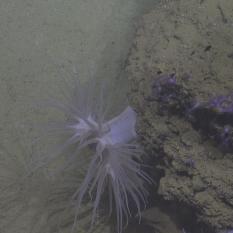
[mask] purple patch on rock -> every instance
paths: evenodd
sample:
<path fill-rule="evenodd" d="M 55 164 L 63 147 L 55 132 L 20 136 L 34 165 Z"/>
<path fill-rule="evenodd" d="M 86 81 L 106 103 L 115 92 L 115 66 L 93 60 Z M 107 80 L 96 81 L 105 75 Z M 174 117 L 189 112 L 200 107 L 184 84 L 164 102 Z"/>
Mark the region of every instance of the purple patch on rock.
<path fill-rule="evenodd" d="M 233 113 L 233 93 L 226 95 L 221 95 L 214 98 L 210 100 L 207 104 L 208 107 L 211 108 L 212 108 L 221 113 Z"/>

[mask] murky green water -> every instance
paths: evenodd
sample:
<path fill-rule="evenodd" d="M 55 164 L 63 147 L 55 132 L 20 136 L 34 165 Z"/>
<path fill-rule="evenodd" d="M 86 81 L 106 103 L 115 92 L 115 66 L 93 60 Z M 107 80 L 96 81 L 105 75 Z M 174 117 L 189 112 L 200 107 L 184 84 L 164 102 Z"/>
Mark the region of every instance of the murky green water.
<path fill-rule="evenodd" d="M 45 123 L 57 116 L 53 113 L 49 113 L 45 110 L 36 108 L 35 105 L 51 96 L 59 98 L 61 89 L 65 91 L 64 80 L 71 80 L 76 74 L 83 80 L 91 77 L 113 79 L 121 77 L 139 17 L 157 2 L 153 0 L 71 0 L 66 1 L 62 0 L 1 0 L 0 5 L 0 95 L 1 102 L 0 113 L 0 143 L 2 155 L 17 157 L 16 161 L 24 160 L 34 154 L 44 150 L 43 145 L 37 143 L 37 124 Z M 15 223 L 14 222 L 5 228 L 0 227 L 0 231 L 5 233 L 22 232 L 27 233 L 29 224 L 31 220 L 30 216 L 25 216 Z M 18 176 L 23 175 L 20 167 L 14 167 L 14 162 L 9 161 L 11 171 L 18 171 Z M 24 209 L 18 213 L 24 215 Z"/>
<path fill-rule="evenodd" d="M 154 137 L 157 141 L 158 135 L 173 132 L 176 127 L 185 134 L 175 134 L 175 143 L 188 142 L 198 140 L 192 127 L 187 126 L 182 120 L 174 118 L 178 123 L 173 125 L 162 120 L 161 116 L 154 117 L 153 107 L 148 104 L 140 108 L 149 91 L 148 87 L 155 74 L 168 73 L 176 73 L 179 80 L 187 79 L 184 86 L 193 92 L 203 102 L 213 94 L 225 94 L 232 90 L 233 79 L 231 75 L 233 51 L 232 45 L 233 5 L 231 1 L 205 0 L 196 1 L 172 0 L 13 0 L 1 0 L 0 7 L 0 160 L 0 233 L 69 233 L 73 220 L 73 214 L 68 205 L 69 199 L 86 170 L 89 157 L 87 152 L 83 158 L 76 162 L 80 164 L 80 171 L 61 174 L 54 178 L 40 172 L 25 184 L 21 177 L 28 176 L 27 167 L 32 156 L 46 154 L 50 145 L 60 139 L 44 136 L 38 140 L 41 130 L 40 126 L 61 118 L 56 111 L 51 111 L 40 106 L 51 97 L 58 99 L 63 98 L 64 94 L 70 94 L 68 87 L 77 76 L 82 80 L 95 79 L 113 81 L 120 80 L 120 88 L 112 102 L 118 102 L 118 96 L 124 96 L 128 83 L 125 70 L 127 65 L 132 75 L 130 83 L 132 89 L 131 102 L 137 110 L 145 115 L 140 125 L 151 150 L 155 149 L 149 140 Z M 219 230 L 222 224 L 225 233 L 226 225 L 230 230 L 232 208 L 221 199 L 232 201 L 232 179 L 225 179 L 227 173 L 231 175 L 232 154 L 223 155 L 212 145 L 199 144 L 201 158 L 196 158 L 196 168 L 191 171 L 190 176 L 182 177 L 184 164 L 180 164 L 181 159 L 192 152 L 194 156 L 198 154 L 195 146 L 192 151 L 188 149 L 178 155 L 173 159 L 173 141 L 166 146 L 166 153 L 170 156 L 163 166 L 164 176 L 160 183 L 159 191 L 160 197 L 150 203 L 152 207 L 142 213 L 149 223 L 145 227 L 132 220 L 126 233 L 154 233 L 187 233 L 184 228 L 196 233 L 207 233 L 196 224 L 199 220 L 210 223 Z M 84 233 L 88 227 L 91 213 L 88 205 L 83 207 L 80 227 L 77 233 Z M 92 232 L 115 233 L 114 225 L 108 221 L 95 227 Z M 190 209 L 191 204 L 208 212 L 196 219 Z M 156 201 L 174 197 L 175 202 L 171 204 Z M 207 160 L 203 159 L 202 149 L 211 151 L 205 154 Z M 200 180 L 205 183 L 205 192 L 196 190 L 204 187 Z M 29 188 L 35 189 L 35 195 L 27 192 Z M 57 222 L 61 223 L 60 231 L 56 228 Z M 22 205 L 30 199 L 29 206 Z M 144 125 L 144 119 L 152 124 Z M 180 198 L 185 205 L 180 207 Z M 55 167 L 64 162 L 59 160 Z M 11 219 L 17 213 L 18 219 Z M 152 12 L 143 18 L 141 17 L 148 12 Z M 208 160 L 209 169 L 205 167 Z M 171 160 L 170 165 L 165 164 Z M 4 224 L 10 220 L 10 224 Z"/>

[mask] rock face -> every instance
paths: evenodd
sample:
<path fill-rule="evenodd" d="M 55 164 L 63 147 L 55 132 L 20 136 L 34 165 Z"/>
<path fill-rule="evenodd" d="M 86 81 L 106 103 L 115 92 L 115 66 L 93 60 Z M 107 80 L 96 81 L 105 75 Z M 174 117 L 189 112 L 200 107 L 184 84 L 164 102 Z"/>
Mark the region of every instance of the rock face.
<path fill-rule="evenodd" d="M 129 58 L 127 69 L 129 76 L 131 90 L 130 99 L 131 103 L 135 108 L 139 116 L 137 128 L 147 152 L 156 159 L 159 168 L 164 169 L 164 175 L 160 181 L 158 192 L 164 200 L 179 203 L 191 209 L 194 213 L 197 221 L 210 228 L 212 232 L 219 232 L 228 230 L 233 228 L 233 150 L 222 151 L 222 145 L 213 140 L 214 136 L 201 130 L 195 126 L 192 112 L 197 106 L 210 104 L 214 97 L 231 93 L 233 89 L 233 76 L 232 72 L 233 62 L 233 2 L 228 0 L 189 0 L 172 0 L 165 1 L 149 13 L 144 16 L 139 26 Z M 153 92 L 154 84 L 162 77 L 176 77 L 176 83 L 182 90 L 181 94 L 167 95 L 165 102 L 163 98 L 155 98 Z M 232 116 L 226 121 L 221 121 L 221 126 L 225 131 L 228 126 L 232 127 L 233 121 Z M 197 120 L 201 122 L 208 122 L 208 115 L 204 114 Z M 180 109 L 187 99 L 193 100 L 186 109 Z M 215 106 L 210 110 L 217 115 L 223 113 Z M 214 125 L 214 120 L 210 117 L 209 124 Z M 169 111 L 171 104 L 175 111 Z M 233 106 L 229 101 L 228 105 Z"/>

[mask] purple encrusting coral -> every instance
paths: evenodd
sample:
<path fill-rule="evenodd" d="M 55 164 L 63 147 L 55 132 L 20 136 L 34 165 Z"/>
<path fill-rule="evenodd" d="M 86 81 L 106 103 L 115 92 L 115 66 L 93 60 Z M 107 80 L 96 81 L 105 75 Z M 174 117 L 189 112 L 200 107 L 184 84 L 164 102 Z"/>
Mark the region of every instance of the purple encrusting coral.
<path fill-rule="evenodd" d="M 114 118 L 107 119 L 106 98 L 104 89 L 105 87 L 93 85 L 93 79 L 85 84 L 77 85 L 75 89 L 74 94 L 68 104 L 56 104 L 67 116 L 68 121 L 63 125 L 62 129 L 69 134 L 67 141 L 64 144 L 63 148 L 73 145 L 79 151 L 84 148 L 88 147 L 94 152 L 85 177 L 81 185 L 73 195 L 72 199 L 76 210 L 76 214 L 72 232 L 76 231 L 77 222 L 81 205 L 88 194 L 93 202 L 93 206 L 91 224 L 93 226 L 97 218 L 103 198 L 107 196 L 109 207 L 109 216 L 113 213 L 116 217 L 117 227 L 117 232 L 122 233 L 123 227 L 127 225 L 129 217 L 136 215 L 140 216 L 141 210 L 146 207 L 148 194 L 145 184 L 149 184 L 153 181 L 142 169 L 142 150 L 136 141 L 137 135 L 135 130 L 136 118 L 136 112 L 129 106 L 122 112 Z"/>
<path fill-rule="evenodd" d="M 154 82 L 152 86 L 152 100 L 155 100 L 154 99 L 159 102 L 159 111 L 162 113 L 167 113 L 183 115 L 192 105 L 192 98 L 189 94 L 177 81 L 176 75 L 173 72 L 172 74 L 164 75 L 159 75 L 159 76 Z"/>
<path fill-rule="evenodd" d="M 233 229 L 228 229 L 230 230 L 225 230 L 218 233 L 233 233 Z"/>
<path fill-rule="evenodd" d="M 210 108 L 215 109 L 220 113 L 228 113 L 233 114 L 233 93 L 226 95 L 222 95 L 215 97 L 209 101 L 206 105 Z"/>
<path fill-rule="evenodd" d="M 192 110 L 190 119 L 194 126 L 202 130 L 203 133 L 212 139 L 218 144 L 222 151 L 229 152 L 233 151 L 233 93 L 230 94 L 217 96 L 213 98 L 206 102 L 201 103 Z"/>
<path fill-rule="evenodd" d="M 202 131 L 202 133 L 215 141 L 224 152 L 229 152 L 233 151 L 233 93 L 225 95 L 221 95 L 211 98 L 209 101 L 200 103 L 195 98 L 189 90 L 185 89 L 181 83 L 178 83 L 175 74 L 169 74 L 167 75 L 160 75 L 154 82 L 152 86 L 152 100 L 156 100 L 158 103 L 158 108 L 159 112 L 172 114 L 176 114 L 184 117 L 191 122 L 194 127 L 195 128 Z"/>
<path fill-rule="evenodd" d="M 160 101 L 164 103 L 166 102 L 166 103 L 170 101 L 174 98 L 176 97 L 176 91 L 177 83 L 175 74 L 172 74 L 168 75 L 163 75 L 158 78 L 153 85 L 153 96 L 155 97 Z"/>

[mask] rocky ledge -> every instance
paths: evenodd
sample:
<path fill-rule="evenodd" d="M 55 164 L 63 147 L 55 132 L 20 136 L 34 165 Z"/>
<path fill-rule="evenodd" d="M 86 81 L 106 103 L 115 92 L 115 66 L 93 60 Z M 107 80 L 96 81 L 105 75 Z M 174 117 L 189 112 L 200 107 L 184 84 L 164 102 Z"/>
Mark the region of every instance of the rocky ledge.
<path fill-rule="evenodd" d="M 233 139 L 233 99 L 232 95 L 233 87 L 233 76 L 232 72 L 233 62 L 233 3 L 228 0 L 172 0 L 165 1 L 149 13 L 144 16 L 140 23 L 128 60 L 127 68 L 130 84 L 130 100 L 138 114 L 137 130 L 147 153 L 155 160 L 154 170 L 163 170 L 159 185 L 158 196 L 167 203 L 174 203 L 180 208 L 177 213 L 185 207 L 191 211 L 194 220 L 210 232 L 227 232 L 233 228 Z M 187 231 L 193 232 L 190 226 L 186 226 Z"/>

